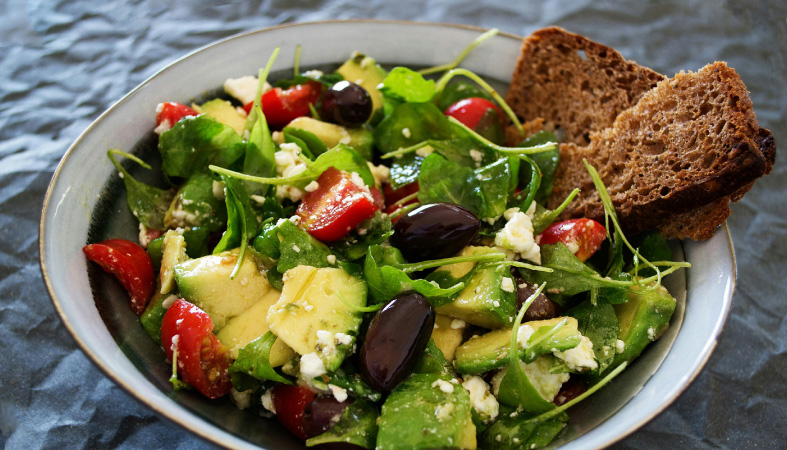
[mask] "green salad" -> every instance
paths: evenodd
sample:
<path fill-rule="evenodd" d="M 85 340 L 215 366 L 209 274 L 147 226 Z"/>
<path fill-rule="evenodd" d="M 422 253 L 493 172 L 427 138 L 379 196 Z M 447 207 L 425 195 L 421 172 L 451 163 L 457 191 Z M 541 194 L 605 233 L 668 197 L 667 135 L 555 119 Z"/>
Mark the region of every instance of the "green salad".
<path fill-rule="evenodd" d="M 606 210 L 606 224 L 583 218 L 557 220 L 576 192 L 555 211 L 544 208 L 559 161 L 558 138 L 547 129 L 528 135 L 496 90 L 475 74 L 458 66 L 470 50 L 495 34 L 494 30 L 479 37 L 452 63 L 419 71 L 404 67 L 382 68 L 371 56 L 355 53 L 334 71 L 300 70 L 297 56 L 292 77 L 269 84 L 268 74 L 278 50 L 258 75 L 226 80 L 223 96 L 198 104 L 161 103 L 155 114 L 162 173 L 169 187 L 163 189 L 139 182 L 120 161 L 121 157 L 150 168 L 136 156 L 112 149 L 107 153 L 123 179 L 131 212 L 140 223 L 139 244 L 116 238 L 85 246 L 85 256 L 116 276 L 130 294 L 132 307 L 151 338 L 160 343 L 172 368 L 172 389 L 192 389 L 212 399 L 228 396 L 241 410 L 277 419 L 308 447 L 324 444 L 371 449 L 490 449 L 539 448 L 552 442 L 569 423 L 568 409 L 608 383 L 666 330 L 677 302 L 661 284 L 662 277 L 689 264 L 673 261 L 666 240 L 656 232 L 624 237 L 607 193 L 595 169 L 587 165 Z"/>

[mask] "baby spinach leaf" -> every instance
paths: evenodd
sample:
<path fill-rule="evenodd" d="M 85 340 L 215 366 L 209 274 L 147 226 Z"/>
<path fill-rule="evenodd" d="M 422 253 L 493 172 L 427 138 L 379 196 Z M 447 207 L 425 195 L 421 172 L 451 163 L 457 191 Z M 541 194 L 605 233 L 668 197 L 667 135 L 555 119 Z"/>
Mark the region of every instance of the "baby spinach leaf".
<path fill-rule="evenodd" d="M 306 446 L 309 447 L 322 444 L 335 443 L 346 443 L 353 444 L 368 449 L 375 449 L 378 429 L 377 422 L 379 412 L 374 404 L 362 399 L 356 399 L 353 403 L 348 406 L 337 423 L 323 434 L 311 438 L 306 441 Z"/>
<path fill-rule="evenodd" d="M 292 127 L 286 127 L 282 130 L 287 143 L 296 139 L 300 140 L 306 147 L 304 150 L 305 155 L 311 159 L 312 159 L 328 151 L 326 145 L 312 132 L 300 128 Z"/>
<path fill-rule="evenodd" d="M 240 181 L 231 177 L 221 175 L 225 184 L 226 202 L 228 216 L 227 229 L 213 251 L 214 254 L 240 246 L 239 255 L 234 269 L 231 275 L 231 279 L 236 275 L 244 259 L 246 247 L 256 232 L 258 225 L 256 217 L 249 203 L 249 199 Z"/>
<path fill-rule="evenodd" d="M 418 180 L 419 173 L 423 159 L 423 157 L 413 154 L 402 155 L 401 158 L 394 159 L 390 169 L 390 184 L 394 190 Z"/>
<path fill-rule="evenodd" d="M 412 280 L 404 271 L 391 265 L 404 262 L 399 250 L 393 247 L 382 247 L 378 245 L 373 245 L 368 248 L 364 266 L 364 277 L 368 285 L 372 300 L 371 304 L 384 303 L 392 299 L 402 292 L 413 290 L 419 292 L 428 299 L 449 296 L 457 293 L 465 286 L 460 283 L 444 289 L 435 283 L 422 279 Z"/>
<path fill-rule="evenodd" d="M 378 210 L 373 217 L 367 220 L 362 223 L 343 238 L 330 244 L 330 248 L 337 254 L 341 255 L 349 261 L 355 261 L 365 256 L 368 247 L 376 244 L 380 244 L 393 234 L 391 221 L 389 217 Z"/>
<path fill-rule="evenodd" d="M 251 130 L 248 141 L 246 145 L 245 154 L 243 165 L 243 172 L 246 174 L 263 177 L 270 177 L 275 176 L 276 172 L 275 165 L 275 144 L 272 139 L 265 117 L 258 105 L 253 107 L 252 114 L 256 115 L 257 119 Z M 249 195 L 257 194 L 264 195 L 268 192 L 269 186 L 262 185 L 255 183 L 245 182 L 244 187 Z"/>
<path fill-rule="evenodd" d="M 277 338 L 272 332 L 268 331 L 267 333 L 251 342 L 239 350 L 238 357 L 229 369 L 230 374 L 237 373 L 247 374 L 257 379 L 274 381 L 286 384 L 292 384 L 291 381 L 277 373 L 271 366 L 269 356 L 272 347 Z"/>
<path fill-rule="evenodd" d="M 636 246 L 640 255 L 649 261 L 672 261 L 672 252 L 665 238 L 661 233 L 654 231 L 645 234 L 637 239 L 638 243 Z M 646 277 L 655 275 L 655 271 L 649 267 L 640 267 L 637 274 L 641 277 Z M 633 262 L 627 265 L 625 270 L 632 271 L 634 267 Z"/>
<path fill-rule="evenodd" d="M 196 173 L 206 171 L 208 166 L 229 167 L 244 155 L 245 147 L 240 137 L 232 127 L 220 123 L 204 115 L 192 117 L 187 117 L 177 122 L 171 129 L 164 132 L 160 135 L 158 148 L 162 156 L 162 169 L 165 175 L 169 177 L 189 178 Z"/>
<path fill-rule="evenodd" d="M 253 245 L 257 251 L 273 259 L 278 260 L 276 268 L 281 274 L 299 265 L 306 265 L 319 268 L 328 267 L 337 267 L 328 263 L 328 256 L 333 253 L 327 246 L 288 220 L 282 219 L 276 224 L 270 223 L 263 227 L 263 232 L 254 239 Z"/>
<path fill-rule="evenodd" d="M 493 101 L 492 96 L 486 91 L 475 84 L 468 81 L 461 80 L 461 81 L 452 82 L 445 87 L 440 95 L 439 104 L 439 109 L 444 110 L 458 101 L 466 98 L 475 97 L 479 97 L 484 98 L 490 101 Z"/>
<path fill-rule="evenodd" d="M 443 353 L 436 345 L 433 339 L 430 339 L 425 350 L 423 355 L 416 364 L 413 370 L 413 373 L 444 373 L 454 376 L 456 372 L 451 364 L 446 359 Z"/>
<path fill-rule="evenodd" d="M 179 189 L 168 209 L 164 219 L 164 226 L 168 229 L 195 227 L 204 227 L 213 232 L 222 230 L 225 226 L 227 221 L 227 213 L 225 202 L 221 201 L 215 197 L 213 189 L 213 178 L 205 173 L 197 173 L 188 179 Z"/>
<path fill-rule="evenodd" d="M 395 67 L 389 73 L 383 81 L 379 89 L 386 96 L 406 102 L 418 103 L 427 102 L 432 99 L 435 92 L 435 84 L 434 80 L 427 80 L 419 73 L 404 67 Z"/>
<path fill-rule="evenodd" d="M 392 112 L 381 122 L 374 131 L 374 141 L 382 153 L 387 153 L 415 145 L 430 139 L 437 140 L 449 139 L 456 136 L 455 130 L 440 110 L 433 103 L 401 103 L 393 108 Z"/>
<path fill-rule="evenodd" d="M 619 288 L 628 286 L 628 283 L 617 283 L 613 280 L 603 278 L 592 269 L 577 259 L 571 251 L 562 243 L 541 246 L 542 267 L 552 268 L 554 272 L 538 272 L 526 269 L 522 271 L 528 281 L 538 284 L 546 282 L 549 287 L 549 292 L 559 293 L 570 296 L 596 288 L 607 287 Z"/>
<path fill-rule="evenodd" d="M 599 367 L 594 371 L 601 374 L 612 362 L 616 354 L 616 344 L 619 333 L 619 323 L 613 305 L 606 303 L 600 303 L 594 306 L 589 299 L 570 310 L 565 314 L 577 319 L 579 332 L 590 339 L 593 344 L 594 353 Z"/>
<path fill-rule="evenodd" d="M 478 441 L 479 448 L 483 448 L 503 450 L 511 450 L 541 448 L 549 445 L 567 424 L 569 417 L 564 411 L 544 421 L 528 421 L 537 415 L 515 409 L 501 404 L 498 419 L 481 434 Z"/>
<path fill-rule="evenodd" d="M 553 177 L 559 162 L 559 148 L 539 153 L 534 153 L 529 156 L 541 171 L 541 182 L 536 194 L 535 199 L 538 203 L 545 203 L 551 194 L 553 189 Z M 552 132 L 542 130 L 520 143 L 519 147 L 530 147 L 545 144 L 552 142 L 557 142 L 556 136 Z M 525 186 L 532 177 L 532 170 L 529 165 L 523 164 L 520 170 L 520 179 Z"/>
<path fill-rule="evenodd" d="M 163 190 L 138 181 L 116 160 L 115 154 L 119 154 L 131 159 L 150 170 L 150 166 L 133 156 L 118 150 L 111 149 L 106 153 L 112 163 L 121 174 L 127 194 L 127 204 L 133 215 L 148 229 L 164 230 L 164 217 L 175 194 L 173 190 Z"/>

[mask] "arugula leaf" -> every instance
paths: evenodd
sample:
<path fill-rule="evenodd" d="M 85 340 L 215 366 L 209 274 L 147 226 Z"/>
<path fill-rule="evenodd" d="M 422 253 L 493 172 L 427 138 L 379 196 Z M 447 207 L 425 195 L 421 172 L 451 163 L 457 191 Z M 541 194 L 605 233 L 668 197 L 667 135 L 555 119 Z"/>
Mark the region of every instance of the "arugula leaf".
<path fill-rule="evenodd" d="M 209 164 L 221 167 L 229 167 L 244 155 L 245 147 L 239 135 L 232 127 L 220 123 L 204 115 L 192 117 L 187 117 L 177 122 L 171 129 L 160 134 L 158 147 L 162 157 L 162 170 L 167 177 L 175 177 L 188 178 L 196 173 L 206 171 Z"/>
<path fill-rule="evenodd" d="M 378 125 L 373 134 L 375 142 L 381 152 L 385 154 L 421 143 L 428 140 L 442 140 L 456 137 L 456 131 L 440 110 L 433 103 L 401 103 L 393 108 L 392 112 Z"/>
<path fill-rule="evenodd" d="M 529 282 L 539 284 L 547 282 L 551 292 L 559 293 L 569 296 L 597 288 L 606 287 L 618 288 L 623 287 L 628 287 L 631 283 L 622 283 L 601 277 L 598 273 L 577 259 L 571 251 L 562 243 L 541 246 L 542 267 L 552 268 L 554 272 L 538 272 L 530 270 L 521 271 Z"/>
<path fill-rule="evenodd" d="M 335 443 L 346 443 L 353 444 L 368 449 L 374 449 L 376 444 L 377 434 L 378 430 L 377 423 L 379 412 L 374 404 L 362 399 L 356 399 L 353 403 L 348 406 L 337 423 L 322 434 L 311 438 L 306 441 L 306 446 L 309 447 L 322 444 Z"/>
<path fill-rule="evenodd" d="M 547 446 L 561 432 L 568 422 L 568 416 L 564 411 L 544 421 L 528 421 L 537 416 L 535 415 L 506 406 L 501 404 L 498 419 L 483 432 L 479 437 L 478 443 L 480 448 L 504 450 L 511 450 L 541 448 Z"/>
<path fill-rule="evenodd" d="M 389 73 L 383 81 L 379 89 L 383 94 L 389 97 L 406 102 L 418 103 L 427 102 L 432 99 L 435 93 L 435 84 L 434 80 L 427 80 L 419 73 L 405 67 L 395 67 Z"/>
<path fill-rule="evenodd" d="M 230 374 L 240 373 L 249 375 L 260 380 L 269 380 L 287 384 L 293 384 L 290 380 L 280 375 L 274 370 L 270 364 L 269 356 L 272 346 L 278 337 L 269 331 L 262 336 L 252 341 L 241 349 L 238 354 L 238 358 L 234 362 L 229 369 Z"/>
<path fill-rule="evenodd" d="M 256 217 L 249 203 L 249 199 L 240 181 L 233 178 L 222 175 L 222 179 L 225 183 L 226 201 L 228 216 L 227 229 L 212 253 L 215 254 L 240 246 L 240 251 L 231 278 L 235 277 L 244 259 L 246 248 L 249 242 L 256 232 L 258 225 Z"/>
<path fill-rule="evenodd" d="M 133 215 L 148 229 L 164 230 L 164 217 L 175 194 L 173 190 L 163 190 L 138 181 L 116 160 L 115 155 L 118 154 L 133 160 L 147 169 L 152 168 L 137 157 L 119 150 L 111 149 L 106 153 L 111 162 L 121 174 L 127 194 L 127 204 Z"/>
<path fill-rule="evenodd" d="M 374 303 L 384 303 L 392 299 L 402 292 L 414 290 L 424 295 L 428 299 L 449 296 L 457 293 L 465 287 L 460 282 L 448 288 L 443 288 L 429 281 L 422 279 L 413 280 L 402 270 L 390 264 L 403 264 L 404 261 L 399 250 L 393 247 L 382 247 L 378 245 L 373 245 L 368 248 L 364 265 L 364 277 L 368 285 L 370 293 Z"/>
<path fill-rule="evenodd" d="M 243 172 L 250 175 L 265 177 L 270 177 L 275 176 L 276 172 L 275 157 L 275 144 L 272 139 L 267 123 L 266 119 L 259 106 L 254 106 L 252 113 L 258 117 L 252 128 L 246 145 L 244 162 L 243 163 Z M 255 183 L 245 182 L 244 185 L 249 195 L 259 194 L 264 195 L 268 194 L 269 186 L 262 186 Z"/>
<path fill-rule="evenodd" d="M 343 238 L 330 244 L 330 248 L 337 254 L 341 255 L 349 261 L 354 261 L 365 256 L 368 246 L 382 243 L 393 234 L 392 225 L 390 218 L 378 210 L 373 217 L 367 220 L 362 223 Z"/>
<path fill-rule="evenodd" d="M 672 261 L 672 252 L 666 240 L 662 234 L 656 231 L 645 234 L 639 238 L 637 248 L 640 255 L 649 261 Z M 638 270 L 637 276 L 646 277 L 655 275 L 655 271 L 649 267 L 643 267 Z M 625 267 L 625 271 L 632 271 L 635 265 L 632 263 Z"/>
<path fill-rule="evenodd" d="M 616 344 L 619 333 L 619 323 L 613 305 L 606 303 L 600 303 L 594 306 L 590 300 L 586 300 L 566 313 L 566 315 L 576 318 L 578 322 L 578 328 L 581 334 L 587 337 L 592 341 L 595 356 L 599 366 L 594 372 L 601 374 L 613 361 L 616 354 Z"/>

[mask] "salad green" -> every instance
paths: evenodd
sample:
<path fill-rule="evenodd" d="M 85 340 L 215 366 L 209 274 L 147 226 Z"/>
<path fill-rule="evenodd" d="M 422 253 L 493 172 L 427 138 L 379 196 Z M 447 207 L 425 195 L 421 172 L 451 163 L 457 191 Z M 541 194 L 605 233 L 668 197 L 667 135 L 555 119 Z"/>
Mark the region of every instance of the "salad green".
<path fill-rule="evenodd" d="M 140 223 L 140 239 L 158 276 L 154 294 L 140 318 L 144 328 L 172 360 L 174 389 L 193 387 L 212 399 L 228 394 L 239 407 L 277 418 L 308 446 L 343 442 L 370 449 L 545 447 L 570 423 L 566 409 L 606 385 L 667 329 L 676 301 L 661 285 L 662 277 L 688 264 L 672 262 L 667 241 L 653 233 L 628 239 L 621 230 L 603 184 L 594 169 L 588 166 L 606 210 L 605 225 L 585 219 L 555 222 L 576 191 L 554 212 L 544 208 L 559 161 L 556 136 L 546 130 L 505 143 L 503 125 L 523 129 L 497 92 L 477 75 L 458 67 L 463 56 L 494 33 L 485 33 L 454 62 L 419 72 L 402 66 L 386 70 L 368 56 L 354 53 L 336 72 L 297 71 L 271 89 L 266 80 L 276 51 L 248 95 L 238 95 L 239 82 L 232 82 L 234 98 L 192 106 L 168 104 L 159 110 L 159 143 L 163 175 L 172 188 L 162 190 L 137 181 L 116 159 L 121 156 L 150 169 L 135 156 L 112 149 L 107 155 L 123 176 L 130 210 Z M 343 80 L 358 86 L 336 92 L 336 108 L 369 110 L 365 121 L 357 126 L 330 122 L 320 94 Z M 380 339 L 396 342 L 395 350 L 367 355 Z M 545 317 L 534 316 L 537 304 L 557 313 Z M 445 255 L 437 251 L 457 244 L 459 250 Z M 373 320 L 386 313 L 389 321 Z"/>

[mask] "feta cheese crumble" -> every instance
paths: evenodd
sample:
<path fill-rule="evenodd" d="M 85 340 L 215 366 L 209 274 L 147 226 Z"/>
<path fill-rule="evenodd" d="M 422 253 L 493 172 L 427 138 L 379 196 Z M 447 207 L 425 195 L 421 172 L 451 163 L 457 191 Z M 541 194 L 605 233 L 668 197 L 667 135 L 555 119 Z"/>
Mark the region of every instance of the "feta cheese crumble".
<path fill-rule="evenodd" d="M 575 347 L 562 352 L 553 352 L 556 357 L 562 360 L 567 364 L 568 368 L 574 371 L 584 372 L 584 371 L 596 369 L 598 365 L 595 358 L 592 341 L 586 336 L 582 336 L 579 344 Z"/>
<path fill-rule="evenodd" d="M 562 386 L 569 378 L 569 373 L 554 374 L 550 373 L 551 365 L 551 358 L 540 357 L 530 364 L 526 364 L 520 361 L 520 365 L 531 384 L 538 392 L 544 400 L 552 402 Z M 508 366 L 498 372 L 492 379 L 492 391 L 494 395 L 498 395 L 501 383 L 503 378 L 507 372 Z"/>
<path fill-rule="evenodd" d="M 501 285 L 501 289 L 506 292 L 512 293 L 515 292 L 515 286 L 512 279 L 513 278 L 505 277 L 502 280 Z"/>
<path fill-rule="evenodd" d="M 267 410 L 275 414 L 276 414 L 276 409 L 272 397 L 272 389 L 267 389 L 261 396 L 261 402 L 263 407 Z"/>
<path fill-rule="evenodd" d="M 326 370 L 323 362 L 315 351 L 302 356 L 300 362 L 300 372 L 302 377 L 306 379 L 310 379 L 318 377 L 326 373 Z"/>
<path fill-rule="evenodd" d="M 238 78 L 230 78 L 225 81 L 223 87 L 226 93 L 239 101 L 244 105 L 245 105 L 254 101 L 259 83 L 258 77 L 250 76 L 245 76 Z M 263 93 L 271 89 L 271 85 L 265 82 L 263 88 Z"/>
<path fill-rule="evenodd" d="M 532 218 L 535 213 L 535 203 L 532 203 L 527 213 L 523 213 L 517 208 L 511 208 L 505 211 L 504 216 L 507 221 L 506 225 L 495 235 L 495 245 L 502 248 L 510 250 L 516 253 L 520 254 L 521 258 L 531 261 L 537 264 L 541 264 L 540 246 L 535 242 Z"/>
<path fill-rule="evenodd" d="M 375 185 L 379 187 L 386 183 L 388 183 L 390 179 L 390 170 L 387 166 L 383 165 L 375 165 L 367 160 L 367 164 L 375 180 Z"/>
<path fill-rule="evenodd" d="M 491 394 L 489 385 L 479 376 L 472 375 L 466 377 L 462 385 L 469 392 L 471 405 L 478 413 L 481 417 L 483 421 L 487 423 L 492 421 L 499 415 L 499 404 L 496 398 Z"/>
<path fill-rule="evenodd" d="M 332 384 L 329 384 L 328 386 L 335 399 L 339 402 L 343 402 L 343 401 L 347 400 L 348 396 L 346 389 L 340 387 Z"/>
<path fill-rule="evenodd" d="M 299 156 L 301 149 L 297 144 L 291 143 L 284 143 L 280 145 L 280 151 L 275 153 L 276 172 L 278 177 L 291 177 L 299 174 L 305 171 L 307 166 Z M 304 195 L 304 191 L 294 186 L 288 185 L 276 185 L 276 199 L 280 201 L 287 198 L 294 202 L 301 200 Z"/>
<path fill-rule="evenodd" d="M 430 386 L 434 387 L 438 387 L 442 392 L 447 393 L 453 393 L 454 389 L 454 385 L 447 381 L 446 380 L 438 379 Z"/>

